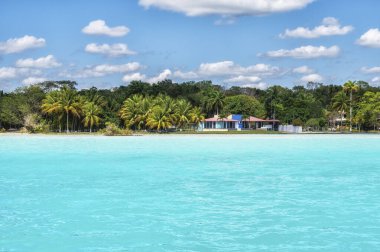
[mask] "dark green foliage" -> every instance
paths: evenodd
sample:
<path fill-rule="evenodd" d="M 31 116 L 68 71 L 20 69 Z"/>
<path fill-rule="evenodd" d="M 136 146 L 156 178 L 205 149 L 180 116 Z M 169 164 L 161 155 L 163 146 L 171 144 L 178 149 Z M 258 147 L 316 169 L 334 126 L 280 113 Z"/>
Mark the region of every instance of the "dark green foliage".
<path fill-rule="evenodd" d="M 226 97 L 224 103 L 223 113 L 228 115 L 229 114 L 241 114 L 245 117 L 247 117 L 251 115 L 255 115 L 257 117 L 264 117 L 265 115 L 265 111 L 264 107 L 256 98 L 246 95 L 240 94 L 242 95 L 237 95 Z"/>
<path fill-rule="evenodd" d="M 293 119 L 292 124 L 295 126 L 303 126 L 303 121 L 301 119 L 297 118 L 295 119 Z"/>
<path fill-rule="evenodd" d="M 37 123 L 46 123 L 52 130 L 57 131 L 66 125 L 66 118 L 60 118 L 53 114 L 42 113 L 41 104 L 48 94 L 64 89 L 73 90 L 78 96 L 78 110 L 80 114 L 83 104 L 90 102 L 99 107 L 101 112 L 99 116 L 101 119 L 95 130 L 105 128 L 105 122 L 109 122 L 119 127 L 125 127 L 124 122 L 120 117 L 119 113 L 125 101 L 135 95 L 154 98 L 163 95 L 178 100 L 182 99 L 189 102 L 192 107 L 199 107 L 202 113 L 209 117 L 217 113 L 224 115 L 232 113 L 277 119 L 284 123 L 291 123 L 320 129 L 327 126 L 334 127 L 338 124 L 333 121 L 352 109 L 352 124 L 354 128 L 369 129 L 376 129 L 379 123 L 380 113 L 379 96 L 380 88 L 371 86 L 362 80 L 355 83 L 360 88 L 353 93 L 351 102 L 347 100 L 351 95 L 339 85 L 324 85 L 320 83 L 309 83 L 305 86 L 296 86 L 292 88 L 277 85 L 271 86 L 265 90 L 255 88 L 235 86 L 227 89 L 208 81 L 176 83 L 170 80 L 165 80 L 152 84 L 141 81 L 133 81 L 127 86 L 121 86 L 110 89 L 100 89 L 93 87 L 88 89 L 76 90 L 77 83 L 74 81 L 64 80 L 62 81 L 48 81 L 27 87 L 19 88 L 11 92 L 0 91 L 0 128 L 8 129 L 13 128 L 18 129 L 25 126 L 25 118 L 31 118 L 30 115 L 37 115 Z M 76 131 L 88 130 L 82 124 L 82 115 L 78 116 L 69 115 L 69 129 Z"/>

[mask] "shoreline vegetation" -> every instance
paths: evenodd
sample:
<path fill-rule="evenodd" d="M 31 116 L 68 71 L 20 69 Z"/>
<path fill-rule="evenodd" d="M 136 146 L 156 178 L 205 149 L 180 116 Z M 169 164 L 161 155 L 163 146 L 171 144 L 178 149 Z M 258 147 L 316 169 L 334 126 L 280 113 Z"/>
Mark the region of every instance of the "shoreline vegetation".
<path fill-rule="evenodd" d="M 380 131 L 371 131 L 361 132 L 355 131 L 351 132 L 347 131 L 325 131 L 313 132 L 311 131 L 299 133 L 293 133 L 274 131 L 252 130 L 247 131 L 185 131 L 163 132 L 157 132 L 135 131 L 127 131 L 127 133 L 116 133 L 108 134 L 101 131 L 95 132 L 76 132 L 62 133 L 56 132 L 34 133 L 23 131 L 0 131 L 0 135 L 19 135 L 34 136 L 32 135 L 41 136 L 158 136 L 199 135 L 285 135 L 349 135 L 380 135 Z"/>
<path fill-rule="evenodd" d="M 310 82 L 304 86 L 295 86 L 291 88 L 275 85 L 264 90 L 248 87 L 235 87 L 225 88 L 207 81 L 175 83 L 170 80 L 161 81 L 153 84 L 140 81 L 133 81 L 127 86 L 121 86 L 110 89 L 99 89 L 95 87 L 78 90 L 76 81 L 47 81 L 25 87 L 18 88 L 11 92 L 0 91 L 0 132 L 38 133 L 47 134 L 87 134 L 117 136 L 130 135 L 169 134 L 283 134 L 285 133 L 260 130 L 236 131 L 197 132 L 197 127 L 205 118 L 217 115 L 222 118 L 229 114 L 240 114 L 244 117 L 251 115 L 262 118 L 280 120 L 281 124 L 289 124 L 303 127 L 307 133 L 329 134 L 354 133 L 377 133 L 380 128 L 380 88 L 371 86 L 364 81 L 349 81 L 341 85 L 328 85 Z"/>

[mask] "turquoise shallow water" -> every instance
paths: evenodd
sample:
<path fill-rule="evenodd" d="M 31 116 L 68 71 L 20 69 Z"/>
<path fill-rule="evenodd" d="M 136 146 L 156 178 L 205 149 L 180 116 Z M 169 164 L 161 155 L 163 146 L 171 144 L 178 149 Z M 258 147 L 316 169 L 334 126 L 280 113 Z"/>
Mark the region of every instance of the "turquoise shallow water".
<path fill-rule="evenodd" d="M 116 137 L 10 136 L 0 135 L 0 252 L 17 251 L 61 252 L 86 251 L 272 251 L 380 251 L 380 137 L 372 135 L 359 136 L 335 135 L 288 135 L 176 136 Z"/>

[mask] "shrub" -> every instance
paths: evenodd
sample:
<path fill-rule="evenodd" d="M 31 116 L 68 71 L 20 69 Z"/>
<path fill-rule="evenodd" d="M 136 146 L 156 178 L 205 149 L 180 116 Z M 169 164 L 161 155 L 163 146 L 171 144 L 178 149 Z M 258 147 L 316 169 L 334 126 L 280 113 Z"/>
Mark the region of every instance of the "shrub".
<path fill-rule="evenodd" d="M 37 115 L 35 114 L 29 114 L 24 117 L 24 127 L 20 130 L 23 131 L 31 132 L 33 133 L 35 128 L 37 127 Z"/>
<path fill-rule="evenodd" d="M 39 122 L 39 116 L 36 114 L 29 114 L 25 116 L 24 121 L 24 126 L 21 130 L 21 131 L 25 131 L 29 133 L 47 133 L 49 130 L 49 126 L 44 122 L 43 121 Z"/>
<path fill-rule="evenodd" d="M 0 128 L 0 133 L 5 133 L 6 131 L 4 128 Z"/>
<path fill-rule="evenodd" d="M 297 118 L 293 120 L 292 123 L 294 126 L 302 126 L 303 124 L 302 120 L 298 118 Z"/>
<path fill-rule="evenodd" d="M 106 123 L 106 128 L 103 130 L 102 131 L 103 134 L 107 136 L 123 136 L 130 135 L 133 133 L 130 130 L 126 129 L 120 129 L 116 124 L 109 122 Z"/>
<path fill-rule="evenodd" d="M 48 133 L 49 131 L 49 125 L 45 124 L 47 123 L 42 122 L 38 124 L 37 124 L 32 133 Z"/>
<path fill-rule="evenodd" d="M 312 118 L 308 120 L 305 124 L 305 126 L 311 128 L 313 130 L 318 130 L 320 126 L 320 119 L 318 118 Z"/>
<path fill-rule="evenodd" d="M 26 127 L 22 127 L 19 131 L 19 133 L 30 133 Z"/>

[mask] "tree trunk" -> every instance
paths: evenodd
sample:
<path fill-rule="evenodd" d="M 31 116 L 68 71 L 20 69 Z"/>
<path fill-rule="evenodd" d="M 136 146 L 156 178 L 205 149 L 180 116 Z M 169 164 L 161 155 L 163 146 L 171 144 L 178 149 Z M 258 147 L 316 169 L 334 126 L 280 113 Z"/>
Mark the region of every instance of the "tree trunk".
<path fill-rule="evenodd" d="M 72 123 L 72 127 L 71 131 L 74 132 L 75 132 L 75 118 L 73 115 Z"/>
<path fill-rule="evenodd" d="M 92 133 L 92 126 L 90 126 L 90 133 Z"/>
<path fill-rule="evenodd" d="M 352 132 L 352 91 L 351 89 L 350 96 L 350 132 Z"/>
<path fill-rule="evenodd" d="M 69 133 L 69 114 L 67 111 L 66 115 L 67 113 L 66 120 L 66 133 Z"/>

